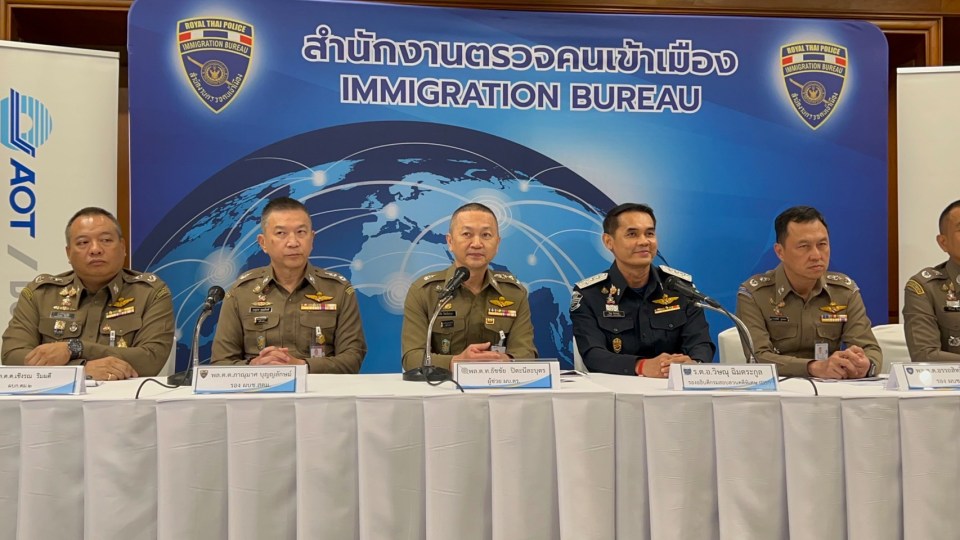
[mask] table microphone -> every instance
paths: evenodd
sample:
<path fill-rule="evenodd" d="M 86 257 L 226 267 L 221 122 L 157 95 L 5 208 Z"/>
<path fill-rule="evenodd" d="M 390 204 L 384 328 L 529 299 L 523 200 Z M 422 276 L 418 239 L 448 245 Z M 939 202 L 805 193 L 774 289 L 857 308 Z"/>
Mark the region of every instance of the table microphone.
<path fill-rule="evenodd" d="M 403 381 L 417 381 L 438 382 L 452 379 L 452 374 L 450 370 L 432 365 L 432 329 L 440 312 L 448 301 L 454 297 L 458 289 L 470 274 L 468 268 L 460 266 L 456 269 L 452 278 L 441 289 L 438 303 L 429 321 L 427 329 L 424 360 L 421 367 L 411 369 L 403 373 Z"/>
<path fill-rule="evenodd" d="M 751 335 L 741 319 L 727 310 L 717 301 L 701 293 L 692 282 L 692 277 L 684 273 L 661 265 L 660 269 L 667 275 L 663 282 L 664 288 L 675 290 L 692 300 L 697 306 L 723 314 L 731 320 L 737 329 L 741 344 L 748 352 L 747 363 L 757 363 L 753 341 Z"/>
<path fill-rule="evenodd" d="M 167 379 L 167 385 L 184 386 L 192 384 L 193 374 L 196 370 L 199 364 L 199 337 L 201 326 L 206 319 L 212 312 L 213 307 L 221 301 L 225 297 L 225 292 L 223 288 L 219 286 L 212 286 L 208 291 L 207 295 L 194 329 L 192 344 L 192 360 L 191 365 L 187 370 L 170 375 Z"/>

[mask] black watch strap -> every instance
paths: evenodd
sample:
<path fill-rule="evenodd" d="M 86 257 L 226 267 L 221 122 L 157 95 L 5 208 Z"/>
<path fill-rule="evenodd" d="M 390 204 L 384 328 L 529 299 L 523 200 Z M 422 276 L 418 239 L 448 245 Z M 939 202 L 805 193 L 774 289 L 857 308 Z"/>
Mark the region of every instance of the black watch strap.
<path fill-rule="evenodd" d="M 67 344 L 70 355 L 70 361 L 78 360 L 82 357 L 83 353 L 83 342 L 79 339 L 74 338 L 69 340 Z"/>

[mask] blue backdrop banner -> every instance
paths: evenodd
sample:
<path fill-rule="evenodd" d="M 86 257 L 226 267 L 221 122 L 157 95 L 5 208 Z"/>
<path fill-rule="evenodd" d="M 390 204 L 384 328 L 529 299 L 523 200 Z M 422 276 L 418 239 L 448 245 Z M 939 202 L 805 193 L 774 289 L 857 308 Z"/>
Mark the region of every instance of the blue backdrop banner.
<path fill-rule="evenodd" d="M 857 279 L 873 322 L 887 322 L 887 59 L 885 38 L 877 28 L 864 22 L 744 18 L 539 13 L 303 0 L 136 0 L 129 18 L 131 141 L 131 236 L 134 267 L 159 273 L 174 293 L 179 366 L 185 365 L 193 324 L 209 285 L 229 286 L 243 270 L 269 263 L 256 242 L 260 212 L 268 199 L 285 194 L 302 200 L 310 210 L 317 235 L 311 262 L 346 275 L 356 287 L 369 346 L 363 372 L 400 371 L 399 338 L 403 300 L 411 282 L 419 275 L 450 265 L 445 239 L 451 211 L 469 200 L 487 203 L 499 216 L 503 239 L 495 267 L 511 270 L 528 287 L 540 355 L 571 362 L 570 288 L 574 282 L 606 269 L 612 259 L 601 243 L 602 214 L 618 202 L 648 202 L 657 212 L 660 253 L 670 265 L 692 273 L 699 288 L 733 309 L 738 283 L 776 265 L 772 219 L 787 206 L 810 203 L 823 211 L 831 228 L 832 267 Z M 731 325 L 710 313 L 712 334 Z M 202 341 L 207 351 L 214 331 L 206 327 Z"/>

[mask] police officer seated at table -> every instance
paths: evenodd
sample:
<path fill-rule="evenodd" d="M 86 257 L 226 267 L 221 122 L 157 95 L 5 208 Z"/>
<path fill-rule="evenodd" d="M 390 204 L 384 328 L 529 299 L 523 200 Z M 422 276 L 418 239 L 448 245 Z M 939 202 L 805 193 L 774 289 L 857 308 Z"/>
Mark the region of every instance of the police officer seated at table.
<path fill-rule="evenodd" d="M 403 370 L 409 370 L 421 366 L 424 358 L 428 322 L 439 301 L 439 293 L 445 283 L 453 277 L 456 268 L 463 267 L 469 270 L 469 276 L 452 299 L 441 310 L 432 330 L 431 357 L 433 365 L 448 369 L 456 362 L 506 361 L 537 358 L 527 292 L 514 275 L 504 270 L 494 270 L 489 267 L 498 250 L 500 239 L 497 218 L 491 208 L 479 203 L 467 203 L 452 213 L 446 241 L 454 260 L 448 269 L 418 277 L 409 288 L 405 301 L 401 341 Z"/>
<path fill-rule="evenodd" d="M 748 329 L 754 342 L 757 361 L 777 364 L 779 375 L 838 379 L 862 378 L 878 371 L 883 359 L 857 285 L 852 279 L 841 273 L 829 271 L 830 247 L 828 229 L 822 214 L 813 207 L 797 206 L 783 211 L 775 220 L 776 241 L 774 249 L 782 264 L 767 272 L 753 276 L 741 285 L 737 297 L 737 313 Z"/>
<path fill-rule="evenodd" d="M 122 268 L 126 253 L 121 226 L 111 213 L 101 208 L 87 207 L 72 215 L 66 227 L 66 255 L 73 270 L 57 275 L 41 274 L 22 290 L 11 319 L 2 339 L 2 364 L 8 365 L 56 366 L 84 364 L 87 376 L 100 380 L 114 380 L 157 375 L 166 362 L 173 344 L 174 330 L 171 296 L 168 288 L 157 276 Z"/>
<path fill-rule="evenodd" d="M 907 346 L 912 362 L 960 362 L 960 199 L 946 206 L 939 219 L 939 233 L 936 238 L 941 249 L 949 256 L 948 260 L 936 266 L 923 269 L 906 282 L 903 312 Z"/>
<path fill-rule="evenodd" d="M 656 218 L 652 208 L 644 204 L 624 203 L 610 210 L 604 220 L 602 241 L 615 259 L 609 270 L 578 282 L 572 292 L 571 315 L 577 346 L 587 369 L 596 372 L 653 377 L 667 377 L 671 363 L 711 362 L 715 351 L 703 310 L 681 294 L 664 288 L 663 281 L 672 270 L 652 264 L 657 253 Z"/>
<path fill-rule="evenodd" d="M 345 277 L 337 273 L 313 266 L 308 262 L 315 235 L 307 208 L 300 202 L 288 197 L 281 197 L 270 201 L 263 210 L 258 244 L 270 258 L 270 265 L 249 271 L 241 275 L 225 295 L 212 348 L 212 364 L 288 365 L 308 364 L 310 373 L 358 373 L 367 350 L 356 296 L 353 288 Z"/>

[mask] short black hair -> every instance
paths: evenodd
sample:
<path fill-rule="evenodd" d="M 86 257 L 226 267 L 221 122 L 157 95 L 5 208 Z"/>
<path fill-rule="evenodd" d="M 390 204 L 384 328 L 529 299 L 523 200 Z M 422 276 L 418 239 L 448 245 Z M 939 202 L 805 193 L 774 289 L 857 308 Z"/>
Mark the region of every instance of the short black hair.
<path fill-rule="evenodd" d="M 294 211 L 299 210 L 305 212 L 309 218 L 310 214 L 304 203 L 289 197 L 280 197 L 270 200 L 264 208 L 261 215 L 261 227 L 265 226 L 268 217 L 271 213 L 279 211 Z"/>
<path fill-rule="evenodd" d="M 456 209 L 451 216 L 450 220 L 451 228 L 457 216 L 465 212 L 475 211 L 487 213 L 494 217 L 495 222 L 499 228 L 496 215 L 489 207 L 483 204 L 475 202 L 471 202 L 463 205 Z"/>
<path fill-rule="evenodd" d="M 69 219 L 65 229 L 65 239 L 68 246 L 70 243 L 70 228 L 75 221 L 81 217 L 94 216 L 102 216 L 111 220 L 116 228 L 119 240 L 124 238 L 121 226 L 116 217 L 108 211 L 99 207 L 85 207 L 78 211 Z"/>
<path fill-rule="evenodd" d="M 808 223 L 814 221 L 820 221 L 829 232 L 828 226 L 822 214 L 815 208 L 808 206 L 794 206 L 780 213 L 775 219 L 774 225 L 777 243 L 783 244 L 787 234 L 787 228 L 790 223 Z"/>
<path fill-rule="evenodd" d="M 603 222 L 603 232 L 612 236 L 619 225 L 619 215 L 629 212 L 640 212 L 648 214 L 653 221 L 656 228 L 656 218 L 653 210 L 649 205 L 641 203 L 623 203 L 609 210 L 606 215 Z"/>
<path fill-rule="evenodd" d="M 960 198 L 947 206 L 943 211 L 940 216 L 938 221 L 940 234 L 946 234 L 947 223 L 947 219 L 952 210 L 960 207 Z"/>

